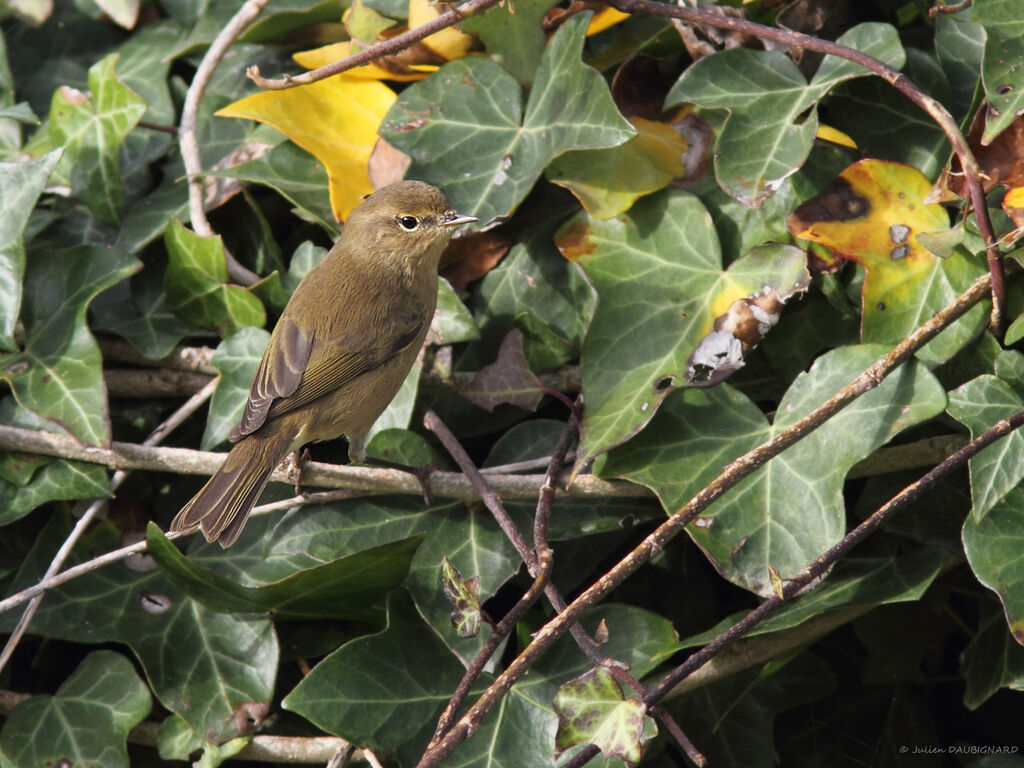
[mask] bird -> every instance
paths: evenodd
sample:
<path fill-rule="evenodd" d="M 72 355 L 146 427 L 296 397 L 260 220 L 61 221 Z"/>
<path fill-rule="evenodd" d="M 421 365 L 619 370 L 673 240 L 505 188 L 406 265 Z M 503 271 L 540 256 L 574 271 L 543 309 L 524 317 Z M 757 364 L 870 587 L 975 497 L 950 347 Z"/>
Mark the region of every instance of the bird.
<path fill-rule="evenodd" d="M 243 415 L 228 437 L 234 445 L 217 471 L 172 520 L 171 532 L 189 532 L 200 528 L 207 540 L 226 548 L 235 542 L 272 471 L 285 457 L 308 443 L 347 436 L 350 460 L 364 463 L 367 432 L 396 394 L 421 349 L 436 307 L 438 261 L 455 228 L 478 219 L 456 212 L 440 190 L 424 182 L 407 180 L 384 187 L 367 196 L 350 214 L 331 250 L 299 283 L 278 320 L 253 379 Z"/>

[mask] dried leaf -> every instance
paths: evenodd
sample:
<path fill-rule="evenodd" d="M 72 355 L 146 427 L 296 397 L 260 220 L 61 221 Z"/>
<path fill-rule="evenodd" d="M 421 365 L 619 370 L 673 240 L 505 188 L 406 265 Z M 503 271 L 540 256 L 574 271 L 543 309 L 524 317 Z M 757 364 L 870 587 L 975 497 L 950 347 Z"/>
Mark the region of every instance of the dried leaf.
<path fill-rule="evenodd" d="M 465 291 L 468 284 L 480 279 L 496 266 L 508 251 L 511 245 L 509 238 L 494 231 L 474 233 L 453 239 L 448 245 L 442 256 L 440 274 L 450 283 L 457 293 Z"/>
<path fill-rule="evenodd" d="M 462 396 L 491 413 L 499 404 L 511 404 L 532 412 L 537 407 L 542 397 L 541 383 L 529 368 L 523 349 L 523 333 L 517 328 L 508 332 L 502 343 L 495 362 L 481 369 L 461 392 Z"/>

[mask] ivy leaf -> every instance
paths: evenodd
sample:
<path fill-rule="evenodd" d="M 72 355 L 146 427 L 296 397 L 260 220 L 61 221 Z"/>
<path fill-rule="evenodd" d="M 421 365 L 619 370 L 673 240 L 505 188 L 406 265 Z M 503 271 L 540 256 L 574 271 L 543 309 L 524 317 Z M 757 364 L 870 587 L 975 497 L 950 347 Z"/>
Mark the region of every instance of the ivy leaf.
<path fill-rule="evenodd" d="M 562 685 L 554 696 L 554 708 L 560 720 L 555 744 L 558 750 L 563 751 L 578 744 L 592 744 L 598 747 L 606 759 L 616 758 L 636 764 L 642 756 L 641 743 L 646 717 L 646 706 L 637 698 L 626 698 L 612 673 L 604 667 L 599 666 Z"/>
<path fill-rule="evenodd" d="M 848 60 L 827 55 L 809 84 L 790 57 L 780 51 L 760 51 L 742 47 L 722 51 L 706 57 L 687 68 L 668 94 L 665 105 L 669 107 L 691 102 L 703 107 L 727 109 L 729 114 L 717 138 L 714 155 L 716 178 L 728 194 L 750 207 L 757 207 L 800 167 L 810 151 L 818 126 L 816 103 L 838 83 L 870 73 Z M 865 52 L 898 69 L 903 66 L 904 56 L 897 31 L 890 24 L 866 23 L 854 27 L 839 38 L 837 42 Z"/>
<path fill-rule="evenodd" d="M 945 392 L 933 376 L 918 363 L 904 367 L 732 489 L 686 529 L 724 577 L 765 597 L 773 594 L 769 568 L 775 568 L 783 580 L 791 577 L 839 540 L 845 531 L 846 514 L 842 494 L 843 481 L 850 468 L 900 431 L 940 413 L 946 405 Z M 674 512 L 721 472 L 723 466 L 753 447 L 776 436 L 827 399 L 888 350 L 884 345 L 841 347 L 820 357 L 807 373 L 798 376 L 781 401 L 770 425 L 755 404 L 728 386 L 673 395 L 644 433 L 609 455 L 603 464 L 594 467 L 602 477 L 624 477 L 655 490 L 667 512 Z"/>
<path fill-rule="evenodd" d="M 319 160 L 328 173 L 331 206 L 335 217 L 343 221 L 365 195 L 374 191 L 368 176 L 367 164 L 377 139 L 377 131 L 382 119 L 395 100 L 395 93 L 378 81 L 337 75 L 295 89 L 262 91 L 244 98 L 218 111 L 217 116 L 249 118 L 272 125 Z"/>
<path fill-rule="evenodd" d="M 536 0 L 516 7 L 511 4 L 503 3 L 493 6 L 482 14 L 473 15 L 459 23 L 464 31 L 477 35 L 486 45 L 489 55 L 524 86 L 529 86 L 533 81 L 543 54 L 546 40 L 542 26 L 542 22 L 549 8 L 556 4 L 556 0 Z"/>
<path fill-rule="evenodd" d="M 418 615 L 407 594 L 396 590 L 388 597 L 388 626 L 380 633 L 351 641 L 321 661 L 283 700 L 282 707 L 306 718 L 327 732 L 357 743 L 366 744 L 397 754 L 403 764 L 417 756 L 432 734 L 438 715 L 462 676 L 463 667 Z"/>
<path fill-rule="evenodd" d="M 969 460 L 969 466 L 972 502 L 972 513 L 975 521 L 979 521 L 1001 500 L 1024 479 L 1024 435 L 1016 430 L 983 450 Z M 973 438 L 990 428 L 997 422 L 1018 412 L 1024 404 L 1020 396 L 1004 381 L 992 375 L 984 375 L 967 382 L 949 394 L 949 414 L 968 427 Z"/>
<path fill-rule="evenodd" d="M 212 610 L 225 613 L 251 613 L 272 612 L 278 617 L 291 619 L 336 618 L 373 623 L 379 619 L 380 610 L 376 605 L 389 589 L 397 588 L 405 578 L 413 556 L 423 538 L 422 534 L 358 552 L 312 567 L 295 571 L 288 576 L 259 586 L 246 586 L 214 572 L 187 558 L 166 538 L 155 524 L 150 522 L 147 531 L 147 548 L 161 569 L 177 585 L 193 598 Z"/>
<path fill-rule="evenodd" d="M 34 619 L 33 631 L 45 637 L 90 644 L 123 643 L 135 652 L 157 697 L 165 707 L 179 715 L 208 740 L 219 743 L 250 733 L 264 718 L 272 694 L 279 653 L 277 640 L 271 620 L 265 616 L 216 613 L 185 595 L 161 571 L 138 572 L 122 565 L 112 569 L 96 570 L 49 592 Z M 41 533 L 11 588 L 13 592 L 38 582 L 70 528 L 66 515 L 55 515 Z M 110 551 L 122 545 L 122 532 L 106 521 L 97 525 L 76 547 L 68 565 L 81 563 L 98 551 Z M 10 631 L 18 615 L 11 613 L 0 615 L 0 631 Z"/>
<path fill-rule="evenodd" d="M 23 231 L 38 197 L 61 156 L 61 150 L 55 150 L 39 158 L 23 162 L 0 163 L 0 197 L 4 202 L 0 215 L 0 349 L 13 352 L 17 348 L 13 335 L 15 325 L 18 319 L 22 300 L 22 284 L 25 267 L 25 251 Z"/>
<path fill-rule="evenodd" d="M 898 163 L 866 158 L 846 168 L 826 191 L 797 207 L 786 223 L 793 234 L 825 245 L 865 266 L 866 274 L 862 291 L 863 308 L 861 333 L 863 342 L 897 343 L 959 295 L 983 272 L 983 266 L 957 248 L 944 258 L 931 253 L 917 236 L 949 231 L 949 216 L 941 205 L 923 203 L 932 185 L 917 169 Z M 985 310 L 979 304 L 917 354 L 930 362 L 943 362 L 976 336 L 985 322 Z"/>
<path fill-rule="evenodd" d="M 250 292 L 239 286 L 229 284 L 221 237 L 202 237 L 188 229 L 175 219 L 167 227 L 164 238 L 169 257 L 164 283 L 169 307 L 180 317 L 195 326 L 217 328 L 232 332 L 246 326 L 261 327 L 265 321 L 265 313 L 261 302 Z"/>
<path fill-rule="evenodd" d="M 984 27 L 986 34 L 981 73 L 986 99 L 989 105 L 985 129 L 982 138 L 982 144 L 988 144 L 1011 123 L 1024 108 L 1024 20 L 1020 13 L 1020 6 L 1012 0 L 979 0 L 971 6 L 971 21 Z"/>
<path fill-rule="evenodd" d="M 697 197 L 675 189 L 638 200 L 627 216 L 603 221 L 581 214 L 569 221 L 555 237 L 562 254 L 580 265 L 600 298 L 581 353 L 581 373 L 587 406 L 583 422 L 583 438 L 576 462 L 577 471 L 594 457 L 632 437 L 646 425 L 670 391 L 687 384 L 710 383 L 716 366 L 741 349 L 730 349 L 731 332 L 716 337 L 718 320 L 728 315 L 733 304 L 761 294 L 788 297 L 808 280 L 803 252 L 791 246 L 772 246 L 755 250 L 723 270 L 718 238 L 707 211 Z M 691 358 L 700 347 L 706 353 L 699 359 Z M 732 362 L 742 364 L 742 354 L 734 354 Z"/>
<path fill-rule="evenodd" d="M 971 568 L 978 580 L 997 595 L 1002 605 L 1009 630 L 1017 644 L 1024 646 L 1024 572 L 1019 555 L 1024 541 L 1024 490 L 1018 487 L 1013 489 L 981 518 L 972 514 L 965 520 L 962 533 L 964 550 Z"/>
<path fill-rule="evenodd" d="M 589 11 L 570 18 L 549 40 L 524 109 L 522 87 L 498 63 L 488 57 L 469 57 L 449 63 L 427 79 L 406 89 L 381 123 L 381 134 L 390 144 L 413 158 L 407 177 L 422 179 L 443 189 L 457 210 L 479 217 L 483 223 L 509 215 L 526 196 L 550 160 L 571 149 L 593 149 L 618 145 L 632 137 L 636 130 L 618 113 L 607 85 L 599 73 L 580 61 Z"/>
<path fill-rule="evenodd" d="M 65 147 L 59 166 L 62 173 L 70 175 L 73 194 L 83 202 L 94 216 L 106 223 L 116 225 L 121 220 L 123 188 L 119 167 L 119 154 L 122 143 L 146 111 L 147 104 L 131 90 L 117 80 L 114 72 L 119 56 L 111 53 L 90 68 L 88 79 L 91 97 L 65 85 L 53 94 L 49 123 L 50 137 L 54 144 Z"/>
<path fill-rule="evenodd" d="M 148 687 L 139 677 L 130 661 L 115 651 L 101 650 L 90 653 L 61 685 L 53 696 L 37 694 L 21 702 L 7 715 L 0 737 L 0 756 L 6 766 L 56 766 L 73 764 L 104 766 L 108 768 L 130 768 L 126 742 L 129 731 L 143 720 L 152 707 Z"/>
<path fill-rule="evenodd" d="M 136 271 L 141 263 L 116 248 L 97 246 L 80 246 L 66 250 L 41 250 L 33 253 L 27 267 L 22 315 L 26 331 L 25 348 L 19 353 L 0 356 L 0 377 L 9 383 L 19 404 L 37 415 L 54 423 L 86 445 L 105 446 L 110 442 L 109 410 L 102 375 L 102 361 L 99 349 L 86 324 L 86 314 L 89 303 L 98 293 Z"/>

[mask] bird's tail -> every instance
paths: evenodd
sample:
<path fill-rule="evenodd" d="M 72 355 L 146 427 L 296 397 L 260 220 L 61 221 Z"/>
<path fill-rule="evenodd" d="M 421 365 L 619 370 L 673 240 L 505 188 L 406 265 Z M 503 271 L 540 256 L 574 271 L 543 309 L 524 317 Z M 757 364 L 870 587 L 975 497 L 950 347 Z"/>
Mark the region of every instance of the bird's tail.
<path fill-rule="evenodd" d="M 262 492 L 273 469 L 287 455 L 291 442 L 283 435 L 248 435 L 234 445 L 221 466 L 200 491 L 182 508 L 171 524 L 171 532 L 188 532 L 200 527 L 208 541 L 218 540 L 222 547 L 227 548 L 237 539 L 252 508 Z"/>

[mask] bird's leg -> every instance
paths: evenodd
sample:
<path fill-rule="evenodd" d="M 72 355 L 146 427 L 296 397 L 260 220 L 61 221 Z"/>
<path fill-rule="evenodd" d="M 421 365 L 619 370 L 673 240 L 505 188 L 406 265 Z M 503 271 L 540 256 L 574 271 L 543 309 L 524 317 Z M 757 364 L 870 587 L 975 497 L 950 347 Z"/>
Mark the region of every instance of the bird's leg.
<path fill-rule="evenodd" d="M 289 469 L 289 473 L 294 479 L 294 487 L 296 496 L 306 497 L 308 493 L 302 489 L 303 481 L 303 468 L 305 463 L 309 460 L 311 455 L 308 447 L 304 447 L 300 450 L 296 450 L 289 453 L 288 457 Z"/>

